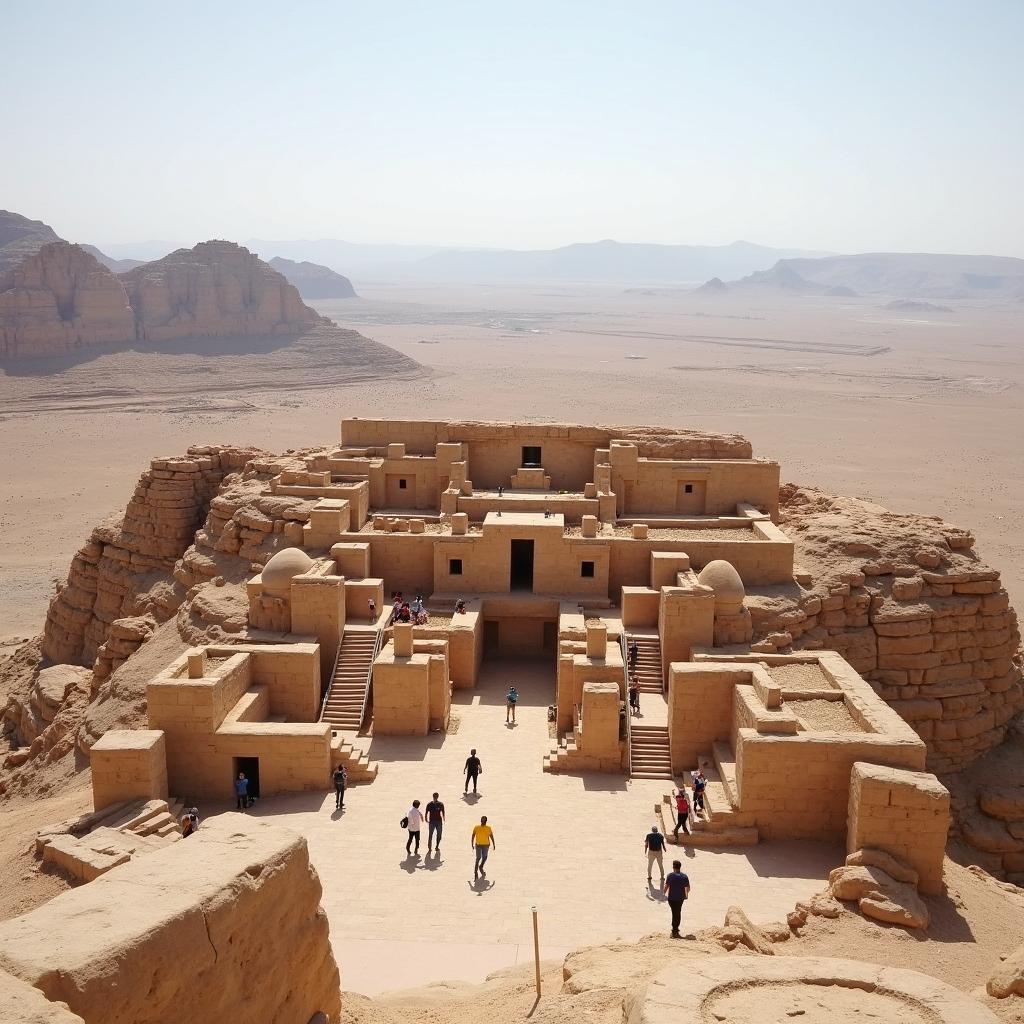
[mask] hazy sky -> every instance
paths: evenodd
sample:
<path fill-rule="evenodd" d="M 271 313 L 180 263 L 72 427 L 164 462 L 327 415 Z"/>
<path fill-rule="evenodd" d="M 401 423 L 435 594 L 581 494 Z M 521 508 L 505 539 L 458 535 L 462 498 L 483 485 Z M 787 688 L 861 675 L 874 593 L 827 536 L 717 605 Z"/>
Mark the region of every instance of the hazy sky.
<path fill-rule="evenodd" d="M 844 251 L 916 250 L 1024 255 L 1024 0 L 832 0 L 609 2 L 590 0 L 435 2 L 180 2 L 164 4 L 31 0 L 2 7 L 0 205 L 46 221 L 72 241 L 106 241 L 329 237 L 368 241 L 536 247 L 599 239 L 720 244 L 736 239 Z"/>

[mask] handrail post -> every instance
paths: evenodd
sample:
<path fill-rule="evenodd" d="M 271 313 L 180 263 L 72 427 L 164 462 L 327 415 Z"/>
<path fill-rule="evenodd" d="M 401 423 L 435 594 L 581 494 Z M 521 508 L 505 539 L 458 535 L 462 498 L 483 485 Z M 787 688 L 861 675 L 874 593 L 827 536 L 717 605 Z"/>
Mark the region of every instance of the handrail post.
<path fill-rule="evenodd" d="M 627 634 L 624 626 L 620 632 L 620 647 L 624 668 L 624 676 L 626 687 L 626 712 L 627 777 L 631 777 L 631 723 L 632 711 L 629 701 L 629 687 L 630 683 L 629 672 Z"/>

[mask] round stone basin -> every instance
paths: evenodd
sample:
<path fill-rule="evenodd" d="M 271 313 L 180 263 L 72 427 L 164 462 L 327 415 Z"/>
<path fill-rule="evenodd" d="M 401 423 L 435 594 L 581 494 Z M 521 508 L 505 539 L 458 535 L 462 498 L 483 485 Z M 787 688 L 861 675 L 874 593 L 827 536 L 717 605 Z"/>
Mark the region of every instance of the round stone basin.
<path fill-rule="evenodd" d="M 808 982 L 768 983 L 755 981 L 750 985 L 713 993 L 703 1008 L 703 1021 L 719 1024 L 836 1024 L 849 1021 L 876 1024 L 887 1022 L 903 1024 L 941 1024 L 942 1019 L 932 1010 L 907 995 L 876 990 L 872 992 L 828 983 L 816 984 Z"/>

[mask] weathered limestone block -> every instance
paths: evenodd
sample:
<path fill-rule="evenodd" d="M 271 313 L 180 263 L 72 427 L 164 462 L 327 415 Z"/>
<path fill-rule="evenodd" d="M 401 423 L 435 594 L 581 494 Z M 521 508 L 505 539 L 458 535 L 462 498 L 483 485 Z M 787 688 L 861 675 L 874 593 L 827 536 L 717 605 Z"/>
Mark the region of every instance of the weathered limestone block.
<path fill-rule="evenodd" d="M 246 1024 L 307 1024 L 317 1011 L 334 1023 L 340 1018 L 340 981 L 329 942 L 327 919 L 320 906 L 321 889 L 303 838 L 283 828 L 249 821 L 243 833 L 228 819 L 207 821 L 196 836 L 130 862 L 88 884 L 64 893 L 27 915 L 0 923 L 0 967 L 41 991 L 48 999 L 64 1001 L 86 1024 L 161 1024 L 182 1018 L 182 1007 L 195 1007 L 198 1019 Z"/>
<path fill-rule="evenodd" d="M 83 1024 L 82 1018 L 71 1012 L 64 1003 L 50 1001 L 36 988 L 0 969 L 0 1019 L 6 1024 Z"/>
<path fill-rule="evenodd" d="M 725 929 L 735 929 L 739 936 L 740 942 L 759 954 L 774 956 L 775 952 L 771 941 L 765 934 L 763 930 L 752 922 L 746 913 L 740 907 L 733 905 L 728 908 L 725 918 Z"/>
<path fill-rule="evenodd" d="M 836 899 L 857 901 L 859 909 L 867 916 L 912 928 L 926 928 L 929 922 L 929 912 L 913 885 L 898 881 L 881 869 L 873 866 L 844 866 L 831 871 L 829 878 L 831 892 Z"/>
<path fill-rule="evenodd" d="M 979 799 L 980 806 L 986 815 L 1009 822 L 1015 822 L 1024 821 L 1024 786 L 990 788 L 981 793 Z"/>
<path fill-rule="evenodd" d="M 846 858 L 846 864 L 850 866 L 861 866 L 878 868 L 897 881 L 906 883 L 916 887 L 919 879 L 918 873 L 912 868 L 902 863 L 884 851 L 870 848 L 866 848 L 849 854 Z"/>

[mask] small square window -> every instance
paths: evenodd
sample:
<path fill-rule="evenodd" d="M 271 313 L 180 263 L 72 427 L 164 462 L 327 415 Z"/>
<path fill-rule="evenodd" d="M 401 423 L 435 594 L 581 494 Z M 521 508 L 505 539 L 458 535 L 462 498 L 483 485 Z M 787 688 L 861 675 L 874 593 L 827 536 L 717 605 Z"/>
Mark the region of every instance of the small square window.
<path fill-rule="evenodd" d="M 685 493 L 689 494 L 693 492 L 693 484 L 688 482 L 685 486 Z M 404 480 L 403 485 L 404 487 Z"/>
<path fill-rule="evenodd" d="M 407 479 L 399 479 L 399 489 L 407 489 Z M 688 487 L 689 489 L 689 484 Z"/>
<path fill-rule="evenodd" d="M 594 578 L 595 574 L 595 565 L 594 561 L 583 561 L 581 564 L 581 578 Z"/>
<path fill-rule="evenodd" d="M 458 575 L 462 575 L 463 567 L 462 559 L 449 559 L 449 574 L 453 576 Z"/>

